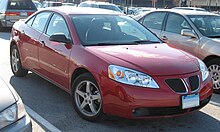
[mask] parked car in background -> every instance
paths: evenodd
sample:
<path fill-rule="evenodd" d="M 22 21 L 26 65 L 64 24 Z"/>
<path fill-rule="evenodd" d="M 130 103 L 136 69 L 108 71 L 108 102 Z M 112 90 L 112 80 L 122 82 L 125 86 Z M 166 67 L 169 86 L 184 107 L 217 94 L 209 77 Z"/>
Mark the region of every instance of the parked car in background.
<path fill-rule="evenodd" d="M 156 10 L 156 8 L 146 7 L 139 7 L 134 13 L 134 15 L 138 15 L 145 12 L 148 12 Z"/>
<path fill-rule="evenodd" d="M 62 6 L 78 6 L 76 4 L 72 3 L 62 3 Z"/>
<path fill-rule="evenodd" d="M 197 58 L 183 51 L 171 47 L 163 42 L 142 25 L 133 19 L 121 13 L 113 11 L 94 8 L 66 7 L 61 7 L 43 10 L 33 15 L 26 20 L 15 23 L 12 30 L 12 38 L 10 44 L 11 69 L 15 76 L 23 77 L 28 74 L 28 69 L 52 82 L 66 91 L 72 96 L 72 101 L 74 108 L 79 115 L 83 118 L 90 121 L 97 121 L 102 119 L 106 114 L 119 116 L 127 118 L 147 118 L 173 116 L 183 115 L 199 109 L 205 106 L 210 100 L 212 93 L 212 84 L 211 77 L 204 63 Z"/>
<path fill-rule="evenodd" d="M 14 23 L 20 19 L 22 19 L 26 18 L 32 14 L 36 11 L 37 11 L 37 9 L 32 1 L 33 0 L 0 0 L 0 32 L 2 29 L 3 31 L 5 27 L 12 27 Z"/>
<path fill-rule="evenodd" d="M 137 7 L 130 7 L 126 8 L 125 6 L 125 11 L 127 15 L 134 15 L 135 13 L 138 9 Z"/>
<path fill-rule="evenodd" d="M 0 131 L 3 132 L 22 132 L 28 132 L 32 131 L 32 126 L 30 118 L 28 114 L 26 113 L 24 105 L 21 99 L 15 90 L 11 87 L 6 84 L 0 76 L 0 79 L 0 120 Z"/>
<path fill-rule="evenodd" d="M 43 3 L 42 4 L 44 8 L 51 7 L 63 6 L 62 5 L 62 3 L 61 2 L 47 1 L 43 1 Z"/>
<path fill-rule="evenodd" d="M 33 2 L 37 8 L 38 10 L 44 7 L 43 6 L 39 1 L 33 1 Z"/>
<path fill-rule="evenodd" d="M 207 11 L 203 8 L 191 7 L 175 7 L 171 9 L 185 10 L 201 11 Z"/>
<path fill-rule="evenodd" d="M 103 2 L 89 1 L 84 1 L 86 2 L 82 2 L 77 6 L 80 7 L 85 7 L 98 8 L 111 10 L 123 13 L 123 12 L 119 7 L 114 4 L 109 3 L 107 2 Z"/>
<path fill-rule="evenodd" d="M 170 44 L 189 53 L 196 56 L 205 62 L 212 76 L 213 81 L 214 85 L 214 92 L 220 93 L 220 39 L 219 41 L 220 35 L 220 16 L 212 13 L 200 11 L 184 10 L 160 10 L 158 11 L 154 11 L 141 16 L 135 17 L 138 21 L 147 27 L 161 38 Z"/>

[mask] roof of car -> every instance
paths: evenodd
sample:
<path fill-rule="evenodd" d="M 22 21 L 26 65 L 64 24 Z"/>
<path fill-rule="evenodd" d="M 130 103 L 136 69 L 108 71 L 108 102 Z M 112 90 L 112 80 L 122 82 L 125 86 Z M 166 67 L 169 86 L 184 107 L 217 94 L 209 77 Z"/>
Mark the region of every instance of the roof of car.
<path fill-rule="evenodd" d="M 201 10 L 206 11 L 204 8 L 191 7 L 175 7 L 171 9 L 185 9 L 198 10 L 203 11 Z"/>
<path fill-rule="evenodd" d="M 151 12 L 160 11 L 172 12 L 185 15 L 218 15 L 216 14 L 205 11 L 201 11 L 189 10 L 182 10 L 178 9 L 180 10 L 172 9 L 159 9 Z"/>
<path fill-rule="evenodd" d="M 161 12 L 159 11 L 170 12 L 177 13 L 183 15 L 211 15 L 220 16 L 217 14 L 211 13 L 206 11 L 202 11 L 188 10 L 182 10 L 168 9 L 158 9 L 156 10 L 150 11 L 141 13 L 141 14 L 134 16 L 133 17 L 134 19 L 139 20 L 142 18 L 146 15 L 153 12 Z"/>
<path fill-rule="evenodd" d="M 117 15 L 122 14 L 124 13 L 120 13 L 115 11 L 104 9 L 97 8 L 83 7 L 73 7 L 62 6 L 58 7 L 49 7 L 42 10 L 40 11 L 43 11 L 48 10 L 62 13 L 69 14 L 102 14 Z"/>
<path fill-rule="evenodd" d="M 91 3 L 101 5 L 114 5 L 114 4 L 107 2 L 103 2 L 91 1 L 86 1 L 82 3 Z"/>

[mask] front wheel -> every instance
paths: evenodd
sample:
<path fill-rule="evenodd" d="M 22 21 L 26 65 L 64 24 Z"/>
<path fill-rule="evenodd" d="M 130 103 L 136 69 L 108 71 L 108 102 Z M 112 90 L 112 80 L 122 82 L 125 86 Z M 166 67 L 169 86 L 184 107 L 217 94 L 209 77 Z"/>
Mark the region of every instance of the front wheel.
<path fill-rule="evenodd" d="M 20 59 L 20 55 L 18 49 L 16 45 L 14 45 L 11 47 L 10 58 L 11 69 L 14 75 L 19 77 L 23 77 L 27 75 L 28 74 L 28 70 L 22 68 L 21 62 Z"/>
<path fill-rule="evenodd" d="M 208 60 L 207 65 L 208 69 L 212 77 L 213 83 L 214 87 L 213 85 L 213 89 L 214 93 L 220 93 L 220 59 L 213 59 L 209 61 Z"/>
<path fill-rule="evenodd" d="M 84 119 L 90 121 L 100 121 L 104 116 L 102 107 L 103 105 L 102 100 L 101 93 L 96 81 L 92 75 L 88 73 L 85 73 L 77 77 L 72 86 L 73 90 L 72 100 L 74 108 L 79 115 Z"/>

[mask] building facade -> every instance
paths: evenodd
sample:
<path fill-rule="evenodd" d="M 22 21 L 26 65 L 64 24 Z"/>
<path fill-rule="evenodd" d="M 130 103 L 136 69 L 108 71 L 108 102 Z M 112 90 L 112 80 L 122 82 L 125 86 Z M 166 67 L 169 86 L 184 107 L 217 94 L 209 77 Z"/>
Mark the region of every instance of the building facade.
<path fill-rule="evenodd" d="M 216 11 L 214 10 L 219 10 L 220 8 L 220 0 L 187 0 L 187 6 L 197 7 L 201 7 L 206 9 L 207 10 Z"/>

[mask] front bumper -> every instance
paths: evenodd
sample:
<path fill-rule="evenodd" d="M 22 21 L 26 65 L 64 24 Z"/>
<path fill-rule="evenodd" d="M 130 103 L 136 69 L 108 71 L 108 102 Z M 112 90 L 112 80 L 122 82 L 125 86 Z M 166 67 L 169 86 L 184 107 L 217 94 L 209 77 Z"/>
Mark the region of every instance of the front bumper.
<path fill-rule="evenodd" d="M 165 79 L 170 78 L 185 78 L 191 76 L 198 75 L 201 73 L 197 72 L 198 73 L 193 73 L 189 74 L 174 76 L 166 76 L 154 77 L 154 78 L 160 87 L 159 89 L 145 88 L 132 86 L 119 83 L 114 81 L 107 78 L 103 78 L 102 82 L 100 87 L 102 92 L 103 98 L 103 110 L 105 114 L 115 115 L 126 118 L 154 118 L 169 117 L 181 115 L 186 114 L 199 109 L 205 106 L 209 101 L 211 97 L 212 93 L 212 86 L 213 86 L 210 75 L 204 82 L 200 82 L 200 88 L 196 91 L 188 91 L 187 93 L 181 94 L 175 92 L 165 83 Z M 181 98 L 184 95 L 194 94 L 195 93 L 199 93 L 200 97 L 200 106 L 186 109 L 182 109 Z"/>
<path fill-rule="evenodd" d="M 12 27 L 15 22 L 19 20 L 20 19 L 13 20 L 9 20 L 3 19 L 1 22 L 2 27 Z"/>
<path fill-rule="evenodd" d="M 31 120 L 28 114 L 27 113 L 24 117 L 17 121 L 12 124 L 11 124 L 8 126 L 7 126 L 0 130 L 2 132 L 31 132 L 32 130 L 32 125 Z"/>

